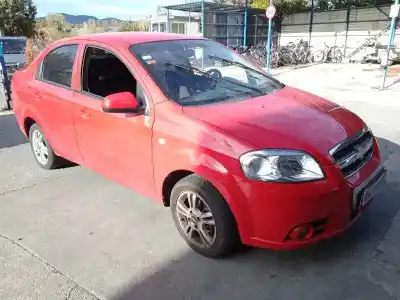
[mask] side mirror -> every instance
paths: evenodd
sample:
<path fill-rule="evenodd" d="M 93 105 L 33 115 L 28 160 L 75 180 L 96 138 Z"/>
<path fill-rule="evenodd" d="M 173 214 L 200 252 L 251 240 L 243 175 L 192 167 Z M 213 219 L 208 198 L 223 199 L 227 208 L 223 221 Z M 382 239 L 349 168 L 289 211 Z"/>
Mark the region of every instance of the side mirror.
<path fill-rule="evenodd" d="M 119 93 L 112 94 L 104 98 L 102 107 L 104 112 L 115 113 L 136 113 L 140 112 L 140 108 L 138 102 L 136 98 L 132 93 L 128 92 L 123 92 Z"/>

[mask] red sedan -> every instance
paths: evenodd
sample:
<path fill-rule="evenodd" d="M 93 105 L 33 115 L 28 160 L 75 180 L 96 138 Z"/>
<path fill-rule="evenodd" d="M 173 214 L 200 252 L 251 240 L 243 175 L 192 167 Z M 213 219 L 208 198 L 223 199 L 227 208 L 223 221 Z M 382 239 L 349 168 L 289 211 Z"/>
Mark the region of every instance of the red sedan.
<path fill-rule="evenodd" d="M 286 86 L 268 75 L 239 55 L 213 41 L 171 34 L 149 33 L 109 33 L 69 38 L 55 43 L 42 52 L 30 66 L 14 75 L 12 81 L 14 111 L 22 132 L 28 137 L 37 163 L 45 169 L 60 167 L 68 160 L 94 170 L 171 208 L 173 219 L 180 234 L 194 250 L 206 256 L 214 257 L 229 253 L 241 244 L 278 249 L 288 249 L 310 244 L 346 230 L 370 202 L 387 173 L 382 165 L 378 146 L 372 132 L 359 117 L 342 107 L 312 94 Z"/>

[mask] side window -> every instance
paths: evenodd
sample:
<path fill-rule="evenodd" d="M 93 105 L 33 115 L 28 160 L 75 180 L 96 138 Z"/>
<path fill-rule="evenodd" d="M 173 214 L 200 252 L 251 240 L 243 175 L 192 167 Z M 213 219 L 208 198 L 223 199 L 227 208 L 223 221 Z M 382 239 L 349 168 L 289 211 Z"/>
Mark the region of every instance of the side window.
<path fill-rule="evenodd" d="M 145 105 L 145 96 L 142 88 L 122 61 L 112 53 L 103 49 L 90 46 L 86 48 L 82 72 L 82 91 L 104 98 L 109 95 L 122 92 L 129 92 L 135 95 L 140 105 Z"/>
<path fill-rule="evenodd" d="M 67 87 L 71 87 L 72 73 L 73 67 L 78 46 L 76 45 L 67 45 L 55 49 L 48 54 L 45 58 L 42 64 L 42 79 L 51 82 L 59 84 Z"/>

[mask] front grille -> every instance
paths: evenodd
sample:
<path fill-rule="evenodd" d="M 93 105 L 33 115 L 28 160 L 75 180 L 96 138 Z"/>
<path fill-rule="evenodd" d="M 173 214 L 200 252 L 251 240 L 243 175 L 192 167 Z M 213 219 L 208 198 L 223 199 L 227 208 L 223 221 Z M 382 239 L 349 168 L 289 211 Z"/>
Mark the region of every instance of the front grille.
<path fill-rule="evenodd" d="M 329 152 L 337 164 L 341 169 L 345 177 L 347 177 L 353 174 L 359 170 L 372 156 L 373 150 L 373 135 L 369 129 L 363 129 L 361 132 L 349 138 L 342 142 L 332 149 Z"/>

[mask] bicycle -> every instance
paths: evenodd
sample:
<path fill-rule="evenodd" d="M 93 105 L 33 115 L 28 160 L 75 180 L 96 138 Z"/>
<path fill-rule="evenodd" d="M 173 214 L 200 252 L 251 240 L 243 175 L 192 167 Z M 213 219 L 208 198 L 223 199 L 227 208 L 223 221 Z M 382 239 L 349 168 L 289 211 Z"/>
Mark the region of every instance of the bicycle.
<path fill-rule="evenodd" d="M 335 63 L 340 63 L 342 60 L 343 56 L 342 52 L 339 47 L 335 46 L 329 47 L 324 41 L 325 49 L 323 50 L 319 50 L 315 52 L 312 56 L 313 62 L 320 63 L 326 63 L 330 62 Z"/>

